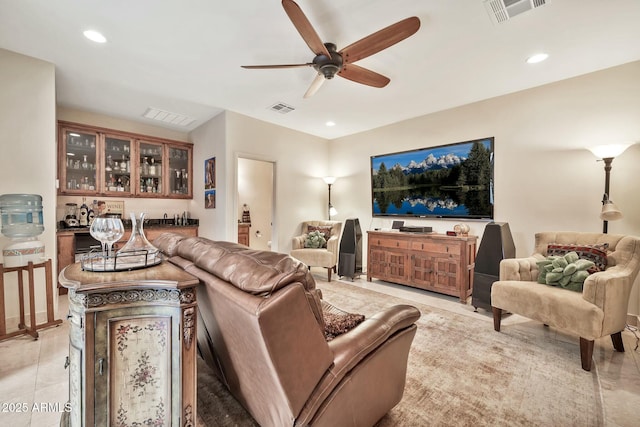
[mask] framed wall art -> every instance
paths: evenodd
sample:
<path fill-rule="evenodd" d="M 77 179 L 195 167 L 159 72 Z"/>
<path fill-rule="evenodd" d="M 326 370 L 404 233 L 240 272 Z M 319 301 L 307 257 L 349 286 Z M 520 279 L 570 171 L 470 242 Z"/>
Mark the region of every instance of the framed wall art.
<path fill-rule="evenodd" d="M 206 209 L 212 209 L 216 207 L 216 192 L 215 188 L 210 190 L 205 190 L 205 201 L 204 199 Z"/>
<path fill-rule="evenodd" d="M 216 188 L 215 175 L 215 156 L 206 160 L 205 161 L 205 190 L 212 189 Z"/>

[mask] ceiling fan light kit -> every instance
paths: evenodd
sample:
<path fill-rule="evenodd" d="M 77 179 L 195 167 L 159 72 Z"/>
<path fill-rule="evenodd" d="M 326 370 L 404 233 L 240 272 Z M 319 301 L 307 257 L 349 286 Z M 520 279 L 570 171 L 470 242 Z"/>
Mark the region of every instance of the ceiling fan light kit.
<path fill-rule="evenodd" d="M 416 17 L 407 18 L 363 38 L 339 51 L 334 43 L 323 43 L 315 30 L 299 6 L 292 0 L 282 0 L 282 4 L 285 11 L 303 39 L 315 55 L 312 62 L 299 64 L 261 65 L 249 65 L 241 67 L 248 69 L 268 69 L 302 67 L 312 67 L 316 70 L 317 74 L 304 96 L 305 99 L 315 94 L 325 81 L 331 79 L 336 75 L 358 83 L 378 88 L 386 86 L 391 80 L 387 77 L 352 63 L 381 51 L 409 37 L 417 32 L 420 27 L 420 20 Z"/>

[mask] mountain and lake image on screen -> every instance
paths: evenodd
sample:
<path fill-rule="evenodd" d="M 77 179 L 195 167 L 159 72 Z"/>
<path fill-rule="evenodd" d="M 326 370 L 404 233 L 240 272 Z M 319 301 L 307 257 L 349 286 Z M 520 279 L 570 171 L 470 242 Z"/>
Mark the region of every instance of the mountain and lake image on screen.
<path fill-rule="evenodd" d="M 494 137 L 480 139 L 371 157 L 372 209 L 374 216 L 395 216 L 484 219 L 493 219 L 493 173 Z"/>

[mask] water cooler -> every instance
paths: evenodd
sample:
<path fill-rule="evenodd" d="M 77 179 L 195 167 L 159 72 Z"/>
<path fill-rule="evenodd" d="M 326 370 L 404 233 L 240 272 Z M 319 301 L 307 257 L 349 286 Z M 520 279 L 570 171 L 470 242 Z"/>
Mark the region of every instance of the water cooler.
<path fill-rule="evenodd" d="M 36 263 L 42 262 L 45 252 L 44 244 L 36 238 L 44 232 L 42 202 L 41 195 L 25 194 L 5 194 L 0 197 L 1 233 L 11 239 L 10 244 L 3 248 L 4 267 L 17 267 L 27 265 L 29 261 Z"/>

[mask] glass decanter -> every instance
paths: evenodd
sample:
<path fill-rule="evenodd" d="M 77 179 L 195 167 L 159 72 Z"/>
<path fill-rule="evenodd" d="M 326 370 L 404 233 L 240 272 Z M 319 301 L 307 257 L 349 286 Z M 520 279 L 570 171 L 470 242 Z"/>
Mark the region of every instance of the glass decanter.
<path fill-rule="evenodd" d="M 158 256 L 159 250 L 148 241 L 144 233 L 143 229 L 145 213 L 140 213 L 139 219 L 137 221 L 135 212 L 131 212 L 130 214 L 132 225 L 132 230 L 131 235 L 128 241 L 118 252 L 118 256 L 127 256 L 127 263 L 131 262 L 147 264 L 155 260 Z"/>

